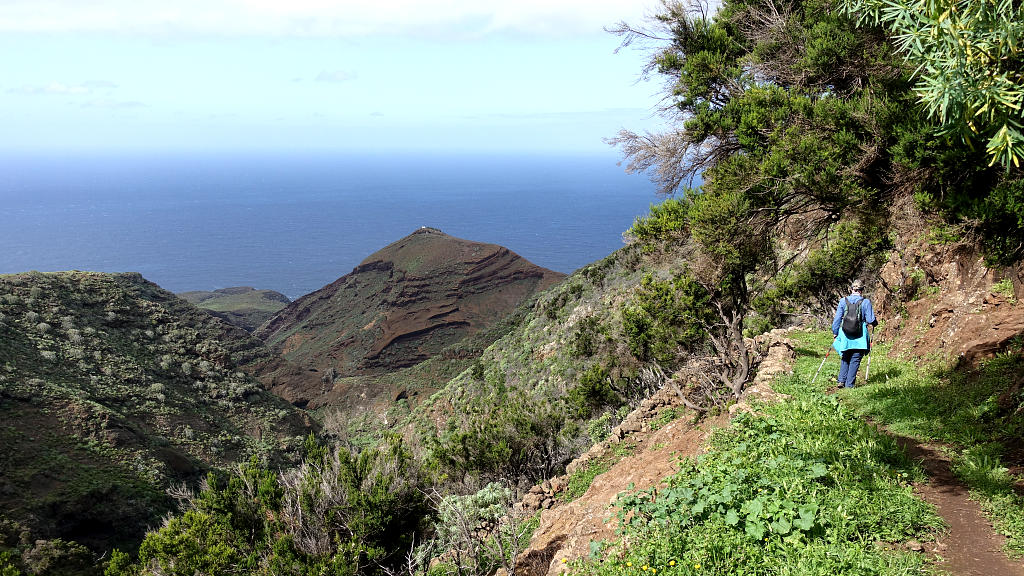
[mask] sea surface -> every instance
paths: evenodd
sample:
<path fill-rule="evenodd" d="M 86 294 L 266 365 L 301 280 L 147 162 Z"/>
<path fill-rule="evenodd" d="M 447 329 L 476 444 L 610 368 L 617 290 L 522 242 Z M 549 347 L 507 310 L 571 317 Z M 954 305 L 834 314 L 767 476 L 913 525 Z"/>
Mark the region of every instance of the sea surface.
<path fill-rule="evenodd" d="M 455 237 L 503 245 L 539 265 L 567 274 L 622 247 L 622 233 L 659 198 L 645 175 L 627 175 L 614 156 L 501 156 L 409 153 L 373 154 L 290 153 L 229 154 L 139 153 L 109 154 L 0 154 L 0 273 L 67 270 L 134 271 L 171 291 L 206 290 L 243 285 L 276 290 L 294 298 L 317 289 L 347 273 L 373 252 L 423 226 L 435 227 Z"/>

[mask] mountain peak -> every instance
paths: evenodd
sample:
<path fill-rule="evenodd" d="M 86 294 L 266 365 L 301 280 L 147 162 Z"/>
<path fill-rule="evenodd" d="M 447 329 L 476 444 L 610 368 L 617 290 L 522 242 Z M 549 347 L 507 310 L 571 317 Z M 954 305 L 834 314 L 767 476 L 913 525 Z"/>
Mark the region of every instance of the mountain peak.
<path fill-rule="evenodd" d="M 505 247 L 453 237 L 435 228 L 423 227 L 369 256 L 349 274 L 287 306 L 256 333 L 300 370 L 287 379 L 275 374 L 267 383 L 287 399 L 300 404 L 320 399 L 334 388 L 323 379 L 324 372 L 341 377 L 379 374 L 415 365 L 440 354 L 444 349 L 497 323 L 529 297 L 563 279 L 564 275 L 535 265 Z M 345 396 L 340 390 L 334 396 Z"/>

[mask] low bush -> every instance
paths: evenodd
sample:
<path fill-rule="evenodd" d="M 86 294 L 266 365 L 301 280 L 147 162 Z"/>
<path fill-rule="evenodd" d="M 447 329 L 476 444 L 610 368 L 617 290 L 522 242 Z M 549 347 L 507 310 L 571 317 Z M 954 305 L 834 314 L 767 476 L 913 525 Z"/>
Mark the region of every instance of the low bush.
<path fill-rule="evenodd" d="M 705 328 L 710 318 L 709 296 L 703 288 L 687 274 L 681 274 L 669 280 L 660 280 L 647 273 L 643 278 L 633 298 L 622 307 L 623 329 L 628 348 L 639 361 L 654 361 L 669 368 L 676 363 L 684 350 L 697 348 L 703 344 L 707 336 Z"/>
<path fill-rule="evenodd" d="M 612 388 L 610 383 L 608 370 L 599 364 L 595 364 L 581 374 L 578 384 L 569 390 L 566 396 L 566 402 L 571 416 L 581 420 L 588 420 L 595 411 L 607 406 L 619 406 L 623 401 Z"/>
<path fill-rule="evenodd" d="M 105 575 L 111 576 L 223 574 L 240 572 L 265 575 L 290 574 L 312 575 L 319 574 L 358 575 L 383 574 L 400 561 L 412 542 L 413 535 L 420 532 L 429 513 L 416 466 L 401 440 L 393 436 L 376 448 L 356 452 L 319 446 L 311 437 L 307 442 L 307 457 L 299 468 L 280 474 L 261 468 L 254 460 L 231 475 L 210 473 L 200 493 L 183 492 L 184 512 L 167 520 L 162 528 L 148 534 L 139 549 L 137 562 L 133 563 L 122 553 L 114 553 Z"/>

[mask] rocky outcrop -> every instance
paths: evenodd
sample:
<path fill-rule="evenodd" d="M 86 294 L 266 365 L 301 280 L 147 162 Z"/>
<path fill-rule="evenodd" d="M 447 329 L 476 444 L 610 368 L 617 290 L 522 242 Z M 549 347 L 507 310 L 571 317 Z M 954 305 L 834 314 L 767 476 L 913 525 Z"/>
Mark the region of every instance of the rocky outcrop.
<path fill-rule="evenodd" d="M 987 267 L 980 249 L 972 242 L 947 238 L 937 242 L 928 222 L 923 222 L 911 207 L 907 207 L 893 253 L 879 274 L 878 285 L 871 295 L 875 300 L 879 318 L 886 321 L 885 330 L 877 335 L 881 340 L 892 342 L 895 351 L 917 357 L 943 357 L 973 363 L 996 354 L 1024 332 L 1024 306 L 1017 305 L 1017 299 L 1024 295 L 1021 267 L 1002 269 Z"/>
<path fill-rule="evenodd" d="M 469 336 L 480 333 L 501 320 L 525 300 L 562 279 L 564 275 L 537 266 L 501 246 L 457 239 L 433 228 L 423 228 L 368 257 L 349 274 L 287 306 L 255 333 L 299 371 L 263 373 L 261 379 L 277 393 L 291 402 L 321 404 L 350 394 L 346 377 L 380 374 L 415 365 L 440 355 L 460 356 L 450 348 Z M 360 390 L 367 403 L 393 391 Z"/>

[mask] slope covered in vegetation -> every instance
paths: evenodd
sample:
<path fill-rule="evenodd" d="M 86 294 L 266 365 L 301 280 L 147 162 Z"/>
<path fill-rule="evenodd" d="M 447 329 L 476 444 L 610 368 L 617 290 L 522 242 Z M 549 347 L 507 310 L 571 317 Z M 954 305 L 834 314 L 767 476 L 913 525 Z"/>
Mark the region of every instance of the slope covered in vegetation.
<path fill-rule="evenodd" d="M 253 332 L 260 326 L 291 302 L 284 294 L 271 290 L 259 290 L 249 287 L 234 287 L 208 291 L 194 291 L 179 293 L 178 296 L 249 332 Z"/>
<path fill-rule="evenodd" d="M 22 525 L 5 524 L 5 542 L 27 528 L 29 537 L 75 540 L 93 547 L 98 552 L 139 541 L 145 529 L 172 507 L 165 491 L 172 483 L 199 480 L 211 468 L 224 468 L 253 457 L 267 463 L 287 461 L 299 446 L 307 428 L 304 416 L 239 370 L 238 364 L 261 354 L 261 346 L 242 332 L 135 275 L 68 272 L 0 276 L 0 464 L 3 470 L 0 506 L 4 518 Z"/>
<path fill-rule="evenodd" d="M 894 441 L 858 418 L 837 397 L 826 394 L 824 379 L 811 384 L 821 354 L 804 347 L 828 343 L 803 336 L 797 348 L 798 361 L 794 375 L 777 379 L 772 384 L 776 391 L 792 396 L 776 403 L 755 403 L 756 413 L 744 413 L 711 437 L 706 454 L 681 462 L 678 471 L 657 488 L 642 492 L 624 492 L 615 504 L 624 527 L 620 539 L 603 543 L 590 558 L 574 559 L 570 567 L 573 574 L 748 574 L 778 574 L 801 570 L 807 574 L 920 574 L 924 557 L 904 550 L 901 543 L 913 539 L 930 542 L 943 524 L 931 507 L 913 495 L 912 483 L 924 480 L 922 472 Z"/>

